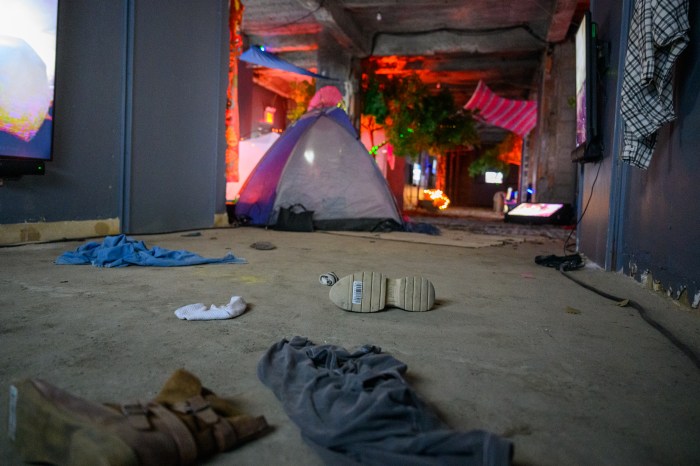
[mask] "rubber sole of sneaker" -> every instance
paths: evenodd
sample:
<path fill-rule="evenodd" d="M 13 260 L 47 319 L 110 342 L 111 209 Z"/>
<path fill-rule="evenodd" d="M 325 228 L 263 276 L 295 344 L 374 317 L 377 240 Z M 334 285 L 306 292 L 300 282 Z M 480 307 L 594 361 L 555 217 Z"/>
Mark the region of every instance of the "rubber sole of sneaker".
<path fill-rule="evenodd" d="M 344 310 L 355 312 L 377 312 L 387 307 L 396 307 L 408 311 L 416 311 L 420 312 L 429 310 L 433 307 L 435 300 L 435 292 L 433 284 L 427 279 L 419 276 L 394 279 L 388 278 L 383 274 L 375 272 L 358 272 L 342 278 L 332 287 L 329 293 L 329 297 L 334 304 Z"/>
<path fill-rule="evenodd" d="M 61 392 L 68 396 L 60 406 L 48 399 L 42 392 L 41 381 L 27 379 L 10 385 L 9 433 L 10 439 L 18 450 L 24 461 L 72 466 L 77 465 L 95 465 L 99 466 L 116 465 L 138 466 L 139 461 L 132 449 L 116 435 L 106 430 L 96 429 L 94 416 L 100 419 L 100 411 L 104 410 L 103 422 L 109 422 L 109 411 L 105 408 L 89 403 L 94 410 L 92 423 L 67 409 L 74 405 L 78 409 L 85 409 L 86 402 Z"/>

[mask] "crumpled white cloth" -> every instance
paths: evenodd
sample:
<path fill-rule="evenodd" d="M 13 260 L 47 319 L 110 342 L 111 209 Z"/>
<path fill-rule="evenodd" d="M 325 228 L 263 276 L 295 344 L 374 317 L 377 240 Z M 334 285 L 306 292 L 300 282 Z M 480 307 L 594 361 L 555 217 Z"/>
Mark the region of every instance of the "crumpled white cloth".
<path fill-rule="evenodd" d="M 247 305 L 243 298 L 239 296 L 233 296 L 228 304 L 221 306 L 217 306 L 213 304 L 208 308 L 202 303 L 191 304 L 179 308 L 175 311 L 175 315 L 180 319 L 187 320 L 217 320 L 234 318 L 244 313 L 247 307 Z"/>

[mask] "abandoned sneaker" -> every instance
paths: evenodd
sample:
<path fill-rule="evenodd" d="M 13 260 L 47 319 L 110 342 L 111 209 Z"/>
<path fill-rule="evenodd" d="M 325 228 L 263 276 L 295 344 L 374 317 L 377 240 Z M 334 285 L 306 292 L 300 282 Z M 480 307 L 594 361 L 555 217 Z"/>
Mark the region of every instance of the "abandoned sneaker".
<path fill-rule="evenodd" d="M 319 282 L 323 285 L 329 286 L 333 286 L 339 279 L 337 275 L 333 272 L 330 272 L 322 274 L 319 277 Z"/>
<path fill-rule="evenodd" d="M 357 272 L 341 279 L 333 285 L 329 293 L 329 297 L 334 304 L 344 310 L 355 312 L 376 312 L 388 307 L 397 307 L 407 311 L 427 311 L 433 307 L 435 300 L 435 292 L 433 284 L 427 279 L 419 276 L 394 279 L 388 278 L 379 272 Z"/>

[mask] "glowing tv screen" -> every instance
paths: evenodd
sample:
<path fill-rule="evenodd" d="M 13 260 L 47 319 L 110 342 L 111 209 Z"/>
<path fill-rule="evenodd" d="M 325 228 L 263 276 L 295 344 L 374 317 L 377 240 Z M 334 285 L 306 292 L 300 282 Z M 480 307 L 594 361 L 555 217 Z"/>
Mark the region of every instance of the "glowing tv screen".
<path fill-rule="evenodd" d="M 549 217 L 555 213 L 563 207 L 563 204 L 553 204 L 541 203 L 537 204 L 529 203 L 522 203 L 509 211 L 509 215 L 514 216 L 546 217 Z"/>
<path fill-rule="evenodd" d="M 577 114 L 576 137 L 576 148 L 585 143 L 588 137 L 588 113 L 589 101 L 587 93 L 588 64 L 587 55 L 589 51 L 588 41 L 590 40 L 588 35 L 590 16 L 584 16 L 576 34 L 576 71 L 575 75 L 576 83 L 576 110 Z"/>
<path fill-rule="evenodd" d="M 575 38 L 576 61 L 575 76 L 576 120 L 575 148 L 571 153 L 572 160 L 585 163 L 598 160 L 602 155 L 600 138 L 599 115 L 598 111 L 599 101 L 598 90 L 600 77 L 599 73 L 598 54 L 599 46 L 597 24 L 592 21 L 590 12 L 586 11 L 579 26 Z"/>
<path fill-rule="evenodd" d="M 0 157 L 4 158 L 52 160 L 52 153 L 57 21 L 58 0 L 0 0 Z"/>

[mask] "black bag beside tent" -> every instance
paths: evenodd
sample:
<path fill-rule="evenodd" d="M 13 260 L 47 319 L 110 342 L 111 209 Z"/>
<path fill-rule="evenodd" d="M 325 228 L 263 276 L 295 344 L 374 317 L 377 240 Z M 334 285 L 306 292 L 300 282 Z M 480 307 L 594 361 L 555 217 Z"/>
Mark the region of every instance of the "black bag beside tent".
<path fill-rule="evenodd" d="M 297 203 L 288 207 L 281 207 L 278 216 L 277 221 L 274 228 L 277 230 L 303 232 L 309 232 L 313 231 L 313 217 L 314 211 L 307 210 L 301 203 Z"/>

